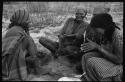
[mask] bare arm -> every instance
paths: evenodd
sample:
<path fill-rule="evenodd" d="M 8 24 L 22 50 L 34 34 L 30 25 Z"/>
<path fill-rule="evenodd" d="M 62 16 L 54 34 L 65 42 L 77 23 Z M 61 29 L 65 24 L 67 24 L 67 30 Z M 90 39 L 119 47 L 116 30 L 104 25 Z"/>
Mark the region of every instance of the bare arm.
<path fill-rule="evenodd" d="M 67 19 L 64 25 L 61 30 L 60 35 L 66 34 L 65 33 L 65 31 L 69 22 L 69 19 Z"/>
<path fill-rule="evenodd" d="M 122 64 L 123 60 L 120 56 L 117 56 L 120 54 L 116 54 L 116 55 L 111 52 L 110 52 L 105 48 L 103 47 L 105 46 L 100 46 L 98 49 L 102 54 L 104 57 L 116 64 Z"/>
<path fill-rule="evenodd" d="M 120 40 L 118 36 L 117 31 L 115 31 L 113 36 L 112 45 L 113 49 L 112 52 L 109 52 L 104 49 L 104 45 L 103 47 L 102 45 L 103 48 L 100 48 L 100 51 L 105 54 L 104 56 L 108 58 L 106 59 L 109 59 L 113 61 L 114 63 L 118 64 L 122 64 L 123 62 L 123 40 Z M 108 54 L 109 54 L 109 55 L 108 56 Z"/>
<path fill-rule="evenodd" d="M 122 53 L 122 49 L 118 49 L 118 47 L 115 51 L 120 53 L 112 53 L 114 52 L 110 51 L 110 48 L 106 48 L 106 46 L 102 45 L 101 46 L 94 42 L 88 39 L 87 38 L 88 42 L 89 43 L 85 43 L 81 45 L 81 50 L 84 50 L 82 51 L 87 52 L 93 50 L 97 50 L 103 54 L 100 55 L 102 55 L 107 59 L 116 64 L 122 64 L 123 60 Z M 115 48 L 114 45 L 113 48 Z"/>

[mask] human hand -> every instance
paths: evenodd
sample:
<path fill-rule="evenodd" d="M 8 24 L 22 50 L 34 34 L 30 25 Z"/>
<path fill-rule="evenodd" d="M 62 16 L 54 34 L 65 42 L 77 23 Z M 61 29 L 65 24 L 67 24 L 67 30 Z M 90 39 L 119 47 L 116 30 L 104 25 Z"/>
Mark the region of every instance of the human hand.
<path fill-rule="evenodd" d="M 99 49 L 99 45 L 96 43 L 92 41 L 87 38 L 88 43 L 86 43 L 82 44 L 80 49 L 85 52 L 87 52 L 93 50 L 98 50 Z"/>

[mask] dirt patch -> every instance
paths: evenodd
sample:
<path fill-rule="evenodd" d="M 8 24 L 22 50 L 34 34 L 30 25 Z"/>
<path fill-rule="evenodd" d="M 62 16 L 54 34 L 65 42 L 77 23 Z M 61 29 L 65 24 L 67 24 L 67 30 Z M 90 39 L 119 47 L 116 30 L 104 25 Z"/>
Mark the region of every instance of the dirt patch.
<path fill-rule="evenodd" d="M 29 75 L 28 80 L 31 81 L 58 81 L 59 78 L 63 77 L 67 77 L 71 76 L 69 77 L 76 75 L 75 70 L 73 67 L 73 65 L 69 63 L 69 61 L 64 57 L 60 57 L 56 59 L 52 58 L 52 60 L 47 64 L 43 66 L 40 67 L 45 68 L 44 72 L 46 70 L 47 70 L 49 71 L 44 74 L 42 74 L 38 76 L 33 75 Z"/>

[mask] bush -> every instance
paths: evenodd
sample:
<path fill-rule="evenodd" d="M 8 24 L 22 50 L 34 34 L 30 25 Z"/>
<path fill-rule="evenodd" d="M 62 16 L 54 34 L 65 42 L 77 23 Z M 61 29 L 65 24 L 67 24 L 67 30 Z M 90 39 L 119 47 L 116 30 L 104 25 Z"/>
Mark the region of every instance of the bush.
<path fill-rule="evenodd" d="M 32 26 L 32 27 L 36 27 L 41 28 L 48 26 L 54 26 L 52 27 L 59 26 L 60 26 L 66 18 L 67 17 L 63 15 L 59 15 L 54 12 L 44 12 L 46 13 L 39 14 L 35 13 L 37 14 L 32 14 L 31 16 L 32 20 L 31 18 Z"/>

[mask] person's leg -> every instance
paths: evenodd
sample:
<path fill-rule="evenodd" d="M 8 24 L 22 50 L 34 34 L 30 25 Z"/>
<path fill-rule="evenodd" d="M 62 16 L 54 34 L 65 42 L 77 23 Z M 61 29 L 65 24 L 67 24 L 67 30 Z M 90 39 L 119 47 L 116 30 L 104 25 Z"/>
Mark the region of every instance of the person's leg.
<path fill-rule="evenodd" d="M 76 73 L 81 74 L 82 72 L 82 67 L 80 61 L 81 63 L 82 55 L 79 51 L 80 51 L 79 47 L 73 46 L 68 46 L 64 49 L 66 49 L 65 53 L 67 50 L 67 56 L 66 56 L 68 60 L 73 66 L 76 71 Z"/>
<path fill-rule="evenodd" d="M 91 81 L 91 79 L 88 77 L 88 73 L 90 73 L 91 74 L 90 71 L 87 70 L 88 68 L 87 62 L 89 58 L 92 58 L 92 57 L 101 57 L 100 53 L 97 52 L 88 52 L 88 53 L 83 54 L 83 56 L 82 56 L 82 61 L 81 61 L 81 64 L 82 64 L 82 70 L 83 70 L 83 73 L 86 73 L 81 79 L 87 80 L 87 81 Z M 90 69 L 91 69 L 91 68 Z M 86 72 L 87 72 L 87 73 Z"/>
<path fill-rule="evenodd" d="M 48 39 L 44 37 L 42 37 L 39 39 L 39 43 L 48 49 L 53 53 L 55 54 L 56 50 L 58 49 L 59 45 L 58 43 Z"/>
<path fill-rule="evenodd" d="M 94 81 L 113 81 L 113 77 L 122 74 L 123 70 L 122 65 L 116 65 L 109 61 L 103 58 L 96 57 L 93 57 L 89 58 L 86 62 L 86 66 L 87 70 L 86 68 L 86 73 L 89 78 Z M 117 80 L 119 80 L 118 78 Z"/>
<path fill-rule="evenodd" d="M 87 71 L 86 70 L 86 63 L 89 58 L 94 57 L 101 57 L 98 52 L 90 52 L 83 54 L 81 63 L 82 65 L 83 72 Z"/>

